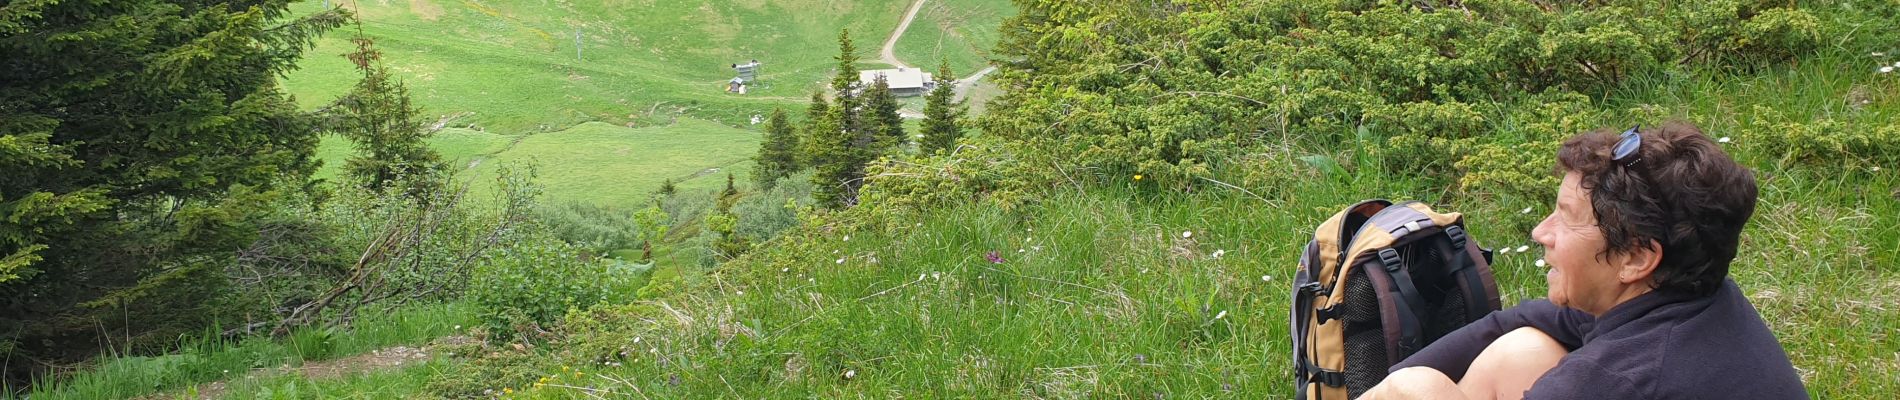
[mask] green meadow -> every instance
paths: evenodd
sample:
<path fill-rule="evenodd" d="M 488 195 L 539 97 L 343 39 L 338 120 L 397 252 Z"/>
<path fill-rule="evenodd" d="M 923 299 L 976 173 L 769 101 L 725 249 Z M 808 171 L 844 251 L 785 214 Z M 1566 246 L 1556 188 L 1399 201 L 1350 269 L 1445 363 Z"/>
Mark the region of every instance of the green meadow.
<path fill-rule="evenodd" d="M 534 162 L 553 200 L 612 204 L 639 201 L 668 178 L 680 183 L 681 189 L 721 188 L 726 172 L 744 178 L 760 137 L 750 118 L 777 108 L 800 110 L 810 93 L 830 78 L 839 29 L 850 29 L 864 60 L 875 60 L 878 47 L 897 25 L 908 1 L 659 1 L 573 2 L 396 0 L 328 3 L 357 12 L 363 34 L 374 39 L 387 65 L 405 82 L 428 123 L 442 127 L 430 144 L 485 189 L 497 164 Z M 961 71 L 972 72 L 1008 8 L 1006 1 L 932 2 L 900 43 L 902 57 L 954 59 Z M 340 55 L 349 51 L 357 26 L 347 26 L 323 39 L 285 83 L 304 107 L 319 108 L 348 89 L 359 72 Z M 758 84 L 743 95 L 724 92 L 725 82 L 735 74 L 729 65 L 756 59 L 763 63 Z M 346 140 L 327 136 L 318 152 L 327 165 L 317 176 L 331 179 L 352 149 Z M 294 7 L 299 12 L 315 11 L 326 3 L 309 0 Z M 867 63 L 864 68 L 885 68 L 883 64 Z"/>

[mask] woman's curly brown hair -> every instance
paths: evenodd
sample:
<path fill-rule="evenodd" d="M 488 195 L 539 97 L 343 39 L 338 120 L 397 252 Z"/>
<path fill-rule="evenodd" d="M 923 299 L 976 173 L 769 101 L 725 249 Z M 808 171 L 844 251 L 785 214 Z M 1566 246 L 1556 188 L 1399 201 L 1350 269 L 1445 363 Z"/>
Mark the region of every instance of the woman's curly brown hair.
<path fill-rule="evenodd" d="M 1583 188 L 1589 191 L 1591 205 L 1608 246 L 1603 255 L 1624 254 L 1654 239 L 1662 248 L 1662 259 L 1652 275 L 1652 287 L 1659 291 L 1680 292 L 1703 296 L 1713 293 L 1727 275 L 1731 261 L 1736 257 L 1741 231 L 1755 209 L 1758 191 L 1752 171 L 1736 163 L 1694 125 L 1674 121 L 1640 131 L 1641 145 L 1633 157 L 1620 161 L 1612 160 L 1612 148 L 1620 138 L 1617 131 L 1607 129 L 1580 134 L 1565 141 L 1558 153 L 1558 173 L 1579 172 Z"/>

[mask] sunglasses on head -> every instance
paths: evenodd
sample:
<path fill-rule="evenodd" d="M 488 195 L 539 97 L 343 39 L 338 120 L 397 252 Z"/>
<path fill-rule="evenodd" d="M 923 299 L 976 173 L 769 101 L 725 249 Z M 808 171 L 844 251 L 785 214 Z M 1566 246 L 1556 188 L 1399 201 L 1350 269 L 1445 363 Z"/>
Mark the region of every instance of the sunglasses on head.
<path fill-rule="evenodd" d="M 1637 155 L 1641 146 L 1642 138 L 1638 130 L 1641 125 L 1637 125 L 1621 133 L 1620 138 L 1613 148 L 1612 156 L 1612 160 L 1618 162 L 1624 162 L 1625 167 L 1631 167 L 1641 160 Z"/>

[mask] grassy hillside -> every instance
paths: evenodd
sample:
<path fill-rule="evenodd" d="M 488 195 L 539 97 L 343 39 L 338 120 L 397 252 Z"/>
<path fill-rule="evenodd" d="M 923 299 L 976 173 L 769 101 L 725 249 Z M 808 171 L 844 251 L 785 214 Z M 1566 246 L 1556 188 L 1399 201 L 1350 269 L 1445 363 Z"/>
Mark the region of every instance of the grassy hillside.
<path fill-rule="evenodd" d="M 576 2 L 395 0 L 335 3 L 358 11 L 365 32 L 386 52 L 385 61 L 406 81 L 418 103 L 431 115 L 474 112 L 456 125 L 469 123 L 504 134 L 561 129 L 585 121 L 650 125 L 676 111 L 737 126 L 774 106 L 799 104 L 832 67 L 838 29 L 850 29 L 868 58 L 875 59 L 875 47 L 896 24 L 907 2 L 895 0 L 838 2 L 803 0 L 763 1 L 736 0 Z M 355 73 L 342 57 L 313 57 L 286 81 L 304 104 L 313 106 L 329 100 L 352 84 Z M 763 62 L 762 87 L 745 95 L 725 94 L 723 83 L 734 75 L 729 65 L 753 59 Z M 312 54 L 332 55 L 347 52 L 350 27 L 322 41 Z M 305 2 L 298 11 L 314 11 L 322 2 Z M 577 61 L 575 33 L 580 31 L 581 57 Z"/>
<path fill-rule="evenodd" d="M 986 67 L 991 48 L 997 40 L 1002 21 L 1016 12 L 1011 0 L 938 0 L 925 2 L 909 29 L 898 42 L 894 52 L 899 59 L 918 67 L 935 71 L 940 60 L 946 60 L 960 79 Z"/>
<path fill-rule="evenodd" d="M 539 182 L 550 200 L 606 204 L 631 204 L 643 201 L 667 179 L 672 179 L 683 190 L 715 189 L 723 186 L 726 173 L 733 173 L 737 179 L 746 180 L 751 167 L 750 159 L 762 137 L 758 131 L 731 127 L 699 119 L 683 118 L 675 125 L 630 128 L 591 121 L 560 131 L 515 136 L 463 129 L 448 129 L 429 139 L 432 146 L 475 183 L 476 195 L 486 198 L 492 191 L 496 169 L 506 165 L 536 165 Z M 318 153 L 327 162 L 317 177 L 337 180 L 343 161 L 352 154 L 349 142 L 336 137 L 327 137 Z"/>
<path fill-rule="evenodd" d="M 671 177 L 688 189 L 721 187 L 724 172 L 747 172 L 758 138 L 749 127 L 751 116 L 767 114 L 774 106 L 798 111 L 809 93 L 830 77 L 839 29 L 850 29 L 865 59 L 875 59 L 877 47 L 897 24 L 909 2 L 896 0 L 864 1 L 664 1 L 570 2 L 398 0 L 330 3 L 357 11 L 365 34 L 376 39 L 386 62 L 410 89 L 426 120 L 446 127 L 431 143 L 456 165 L 471 167 L 474 179 L 486 182 L 497 163 L 536 160 L 553 200 L 610 203 L 637 198 Z M 285 83 L 305 107 L 320 107 L 348 89 L 358 75 L 348 61 L 336 55 L 348 52 L 352 26 L 322 40 Z M 724 93 L 724 83 L 734 75 L 729 64 L 755 59 L 764 63 L 760 84 L 744 95 Z M 922 37 L 942 36 L 937 29 L 992 31 L 1000 13 L 992 10 L 972 27 L 917 23 L 908 33 Z M 326 137 L 319 156 L 328 164 L 319 176 L 332 178 L 350 151 L 347 141 Z M 961 60 L 975 60 L 973 47 L 986 47 L 993 38 L 973 37 L 980 45 L 957 36 L 933 41 Z M 1008 7 L 1006 1 L 958 6 L 966 14 L 974 7 Z M 305 2 L 296 9 L 305 13 L 323 6 L 324 2 Z M 575 30 L 581 31 L 580 58 L 576 58 Z"/>
<path fill-rule="evenodd" d="M 1313 226 L 1340 207 L 1363 198 L 1422 199 L 1465 214 L 1483 246 L 1501 250 L 1495 266 L 1507 305 L 1546 294 L 1543 269 L 1532 264 L 1542 250 L 1527 234 L 1551 207 L 1532 196 L 1495 196 L 1471 188 L 1456 192 L 1434 179 L 1386 171 L 1374 155 L 1357 165 L 1338 144 L 1291 136 L 1270 138 L 1203 176 L 1240 187 L 1200 184 L 1194 192 L 1158 191 L 1134 176 L 1075 170 L 1030 193 L 988 192 L 978 199 L 925 208 L 873 203 L 821 218 L 709 273 L 678 277 L 684 288 L 650 301 L 572 315 L 562 336 L 544 350 L 509 354 L 466 372 L 458 387 L 501 387 L 534 399 L 627 396 L 1034 398 L 1272 398 L 1292 391 L 1287 316 L 1290 275 Z M 1868 68 L 1894 60 L 1839 50 L 1758 68 L 1678 67 L 1636 79 L 1588 102 L 1591 113 L 1561 115 L 1562 123 L 1600 127 L 1680 118 L 1702 126 L 1742 163 L 1757 170 L 1762 197 L 1731 272 L 1785 347 L 1815 398 L 1890 398 L 1899 393 L 1900 309 L 1900 191 L 1888 153 L 1856 153 L 1844 149 L 1891 144 L 1900 107 L 1900 81 Z M 1027 158 L 1014 141 L 979 141 L 961 157 L 914 160 L 923 165 L 890 173 L 871 186 L 1009 180 Z M 1486 122 L 1483 140 L 1517 144 L 1533 131 L 1505 119 Z M 1347 160 L 1344 166 L 1314 161 L 1316 154 Z M 1863 140 L 1840 137 L 1865 131 Z"/>

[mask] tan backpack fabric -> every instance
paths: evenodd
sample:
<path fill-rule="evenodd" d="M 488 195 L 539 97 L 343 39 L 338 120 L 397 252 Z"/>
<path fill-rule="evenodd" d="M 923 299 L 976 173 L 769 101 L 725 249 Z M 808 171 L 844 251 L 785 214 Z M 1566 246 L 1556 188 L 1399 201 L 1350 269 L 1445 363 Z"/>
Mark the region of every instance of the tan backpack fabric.
<path fill-rule="evenodd" d="M 1304 399 L 1351 399 L 1385 378 L 1388 368 L 1440 337 L 1501 308 L 1490 264 L 1491 254 L 1466 233 L 1460 213 L 1437 213 L 1424 203 L 1369 200 L 1349 206 L 1320 225 L 1304 251 L 1294 282 L 1292 326 L 1296 397 Z"/>

